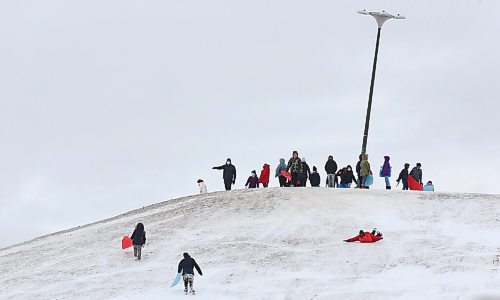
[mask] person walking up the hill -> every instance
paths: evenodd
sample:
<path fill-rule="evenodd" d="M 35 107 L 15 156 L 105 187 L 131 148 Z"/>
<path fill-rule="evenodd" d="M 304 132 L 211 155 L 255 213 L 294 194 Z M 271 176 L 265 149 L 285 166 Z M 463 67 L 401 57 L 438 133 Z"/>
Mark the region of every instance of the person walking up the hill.
<path fill-rule="evenodd" d="M 231 185 L 235 185 L 236 175 L 236 169 L 234 165 L 233 166 L 230 158 L 228 158 L 225 165 L 214 167 L 211 169 L 222 170 L 223 170 L 223 178 L 225 186 L 226 191 L 231 190 Z"/>
<path fill-rule="evenodd" d="M 312 187 L 319 187 L 321 182 L 320 175 L 317 171 L 317 170 L 316 166 L 313 166 L 313 171 L 310 175 L 309 177 L 310 183 Z"/>
<path fill-rule="evenodd" d="M 404 190 L 408 190 L 408 182 L 409 170 L 410 164 L 406 163 L 405 162 L 404 167 L 401 171 L 397 180 L 398 185 L 400 181 L 402 181 L 403 187 L 402 189 Z"/>
<path fill-rule="evenodd" d="M 198 179 L 197 183 L 198 183 L 200 194 L 208 193 L 207 192 L 207 188 L 203 180 L 202 179 Z"/>
<path fill-rule="evenodd" d="M 259 179 L 256 174 L 256 172 L 254 169 L 251 173 L 250 177 L 248 178 L 246 183 L 245 186 L 246 188 L 248 185 L 248 188 L 258 188 L 259 186 Z"/>
<path fill-rule="evenodd" d="M 300 186 L 305 187 L 307 182 L 307 180 L 311 174 L 310 169 L 306 161 L 305 157 L 303 157 L 302 160 L 302 171 L 299 175 Z"/>
<path fill-rule="evenodd" d="M 417 163 L 415 167 L 411 170 L 410 175 L 411 176 L 418 182 L 419 182 L 421 186 L 423 184 L 422 179 L 422 173 L 421 164 L 419 163 Z"/>
<path fill-rule="evenodd" d="M 331 154 L 328 158 L 327 162 L 325 164 L 325 170 L 327 174 L 327 176 L 326 183 L 327 187 L 335 187 L 335 181 L 336 173 L 338 168 L 337 164 L 333 158 L 333 157 Z"/>
<path fill-rule="evenodd" d="M 178 266 L 178 273 L 182 273 L 183 280 L 184 284 L 184 291 L 187 296 L 188 292 L 188 286 L 189 288 L 189 293 L 194 295 L 195 291 L 193 287 L 194 281 L 194 267 L 200 276 L 203 276 L 202 272 L 200 268 L 194 259 L 187 253 L 183 253 L 183 258 L 180 262 Z"/>
<path fill-rule="evenodd" d="M 280 158 L 280 162 L 276 169 L 275 174 L 275 178 L 278 177 L 279 181 L 280 187 L 285 187 L 287 181 L 286 177 L 282 174 L 282 171 L 286 171 L 287 169 L 287 167 L 285 163 L 285 159 L 284 158 Z"/>
<path fill-rule="evenodd" d="M 258 182 L 262 184 L 264 188 L 267 188 L 269 183 L 270 171 L 270 167 L 266 162 L 263 166 L 263 168 L 261 171 Z"/>
<path fill-rule="evenodd" d="M 138 258 L 137 259 L 137 260 L 141 260 L 141 253 L 143 245 L 146 243 L 146 233 L 144 229 L 144 225 L 142 223 L 138 223 L 135 228 L 131 236 L 134 252 L 134 257 Z"/>
<path fill-rule="evenodd" d="M 386 189 L 389 190 L 391 189 L 391 186 L 389 178 L 391 177 L 392 169 L 389 162 L 390 158 L 389 156 L 384 156 L 384 163 L 381 167 L 380 172 L 380 177 L 385 177 Z"/>
<path fill-rule="evenodd" d="M 302 173 L 302 164 L 301 159 L 297 156 L 299 156 L 297 151 L 293 151 L 292 156 L 289 160 L 287 166 L 287 172 L 290 172 L 292 175 L 292 186 L 300 186 L 299 178 L 299 174 Z"/>
<path fill-rule="evenodd" d="M 368 161 L 368 154 L 363 154 L 361 163 L 360 164 L 360 168 L 361 184 L 361 188 L 365 189 L 369 187 L 365 184 L 366 182 L 367 176 L 372 174 L 370 163 Z"/>
<path fill-rule="evenodd" d="M 362 156 L 360 153 L 359 158 L 359 159 L 356 165 L 356 172 L 358 179 L 357 184 L 357 188 L 361 188 L 361 182 L 362 184 L 361 178 L 361 174 L 360 176 L 361 168 Z"/>
<path fill-rule="evenodd" d="M 358 183 L 355 176 L 354 177 L 353 171 L 351 165 L 348 165 L 344 172 L 341 175 L 340 186 L 347 188 L 350 188 L 353 181 L 357 184 L 359 184 Z"/>

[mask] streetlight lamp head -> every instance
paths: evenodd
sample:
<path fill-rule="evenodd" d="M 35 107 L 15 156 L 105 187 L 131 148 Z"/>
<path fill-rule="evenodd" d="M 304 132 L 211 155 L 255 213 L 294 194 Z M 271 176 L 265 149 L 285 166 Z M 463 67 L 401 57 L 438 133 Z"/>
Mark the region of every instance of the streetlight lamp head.
<path fill-rule="evenodd" d="M 363 10 L 359 10 L 358 13 L 360 14 L 367 15 L 370 13 L 364 9 Z"/>
<path fill-rule="evenodd" d="M 394 15 L 390 14 L 383 10 L 382 12 L 374 12 L 370 11 L 363 10 L 357 12 L 364 15 L 370 15 L 374 17 L 375 18 L 379 28 L 381 28 L 385 21 L 389 20 L 390 19 L 405 19 L 405 17 L 400 15 L 401 14 Z"/>

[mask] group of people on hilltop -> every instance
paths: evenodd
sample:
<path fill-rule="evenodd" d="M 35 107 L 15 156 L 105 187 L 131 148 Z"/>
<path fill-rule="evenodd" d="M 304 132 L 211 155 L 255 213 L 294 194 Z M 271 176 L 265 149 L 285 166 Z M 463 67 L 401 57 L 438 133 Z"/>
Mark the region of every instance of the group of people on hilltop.
<path fill-rule="evenodd" d="M 329 155 L 324 167 L 326 174 L 326 186 L 333 188 L 350 188 L 354 182 L 357 188 L 367 189 L 371 183 L 373 174 L 368 154 L 361 154 L 354 170 L 350 164 L 345 167 L 339 168 L 333 156 Z M 321 183 L 321 177 L 316 166 L 312 166 L 312 171 L 304 157 L 300 158 L 298 151 L 293 151 L 292 156 L 286 164 L 285 158 L 280 159 L 275 171 L 275 178 L 278 179 L 280 187 L 286 187 L 290 186 L 301 187 L 305 187 L 309 180 L 311 187 L 319 187 Z M 397 180 L 398 186 L 401 181 L 404 189 L 402 190 L 415 189 L 410 185 L 413 178 L 420 186 L 424 190 L 435 190 L 430 180 L 424 187 L 422 183 L 422 173 L 421 164 L 417 163 L 415 167 L 409 172 L 410 165 L 406 163 Z M 265 163 L 258 177 L 257 171 L 253 169 L 244 186 L 250 188 L 268 187 L 270 178 L 270 165 Z M 229 157 L 224 165 L 214 167 L 211 169 L 223 170 L 223 178 L 226 191 L 230 190 L 235 183 L 236 179 L 236 168 Z M 384 162 L 380 168 L 379 176 L 385 178 L 386 189 L 391 189 L 390 177 L 392 176 L 392 169 L 389 156 L 384 156 Z M 206 187 L 201 179 L 198 182 L 201 194 L 206 192 Z"/>

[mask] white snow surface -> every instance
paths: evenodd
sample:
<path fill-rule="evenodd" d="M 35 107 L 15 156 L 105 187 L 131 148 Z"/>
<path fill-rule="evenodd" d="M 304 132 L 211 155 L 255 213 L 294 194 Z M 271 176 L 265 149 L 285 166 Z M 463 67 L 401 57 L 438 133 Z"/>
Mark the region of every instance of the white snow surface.
<path fill-rule="evenodd" d="M 270 188 L 209 193 L 167 201 L 123 214 L 113 218 L 46 236 L 0 250 L 0 299 L 7 299 L 146 299 L 185 299 L 190 296 L 204 299 L 500 299 L 500 277 L 498 272 L 500 261 L 500 195 L 427 193 L 416 192 L 313 188 Z M 195 275 L 195 296 L 183 294 L 182 282 L 173 288 L 169 287 L 177 272 L 177 266 L 184 252 L 189 252 L 203 270 L 203 276 Z M 131 234 L 137 222 L 144 222 L 148 241 L 143 251 L 143 261 L 135 260 L 131 249 L 121 250 L 122 235 Z M 384 235 L 384 240 L 372 244 L 346 243 L 342 240 L 356 235 L 359 229 L 370 230 L 376 226 Z"/>

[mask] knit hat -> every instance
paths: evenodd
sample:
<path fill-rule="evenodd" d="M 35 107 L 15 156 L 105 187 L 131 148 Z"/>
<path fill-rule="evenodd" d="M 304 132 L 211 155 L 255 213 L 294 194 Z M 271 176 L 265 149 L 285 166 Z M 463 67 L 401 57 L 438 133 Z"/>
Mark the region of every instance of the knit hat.
<path fill-rule="evenodd" d="M 313 166 L 313 172 L 317 172 L 317 167 L 315 166 Z"/>

